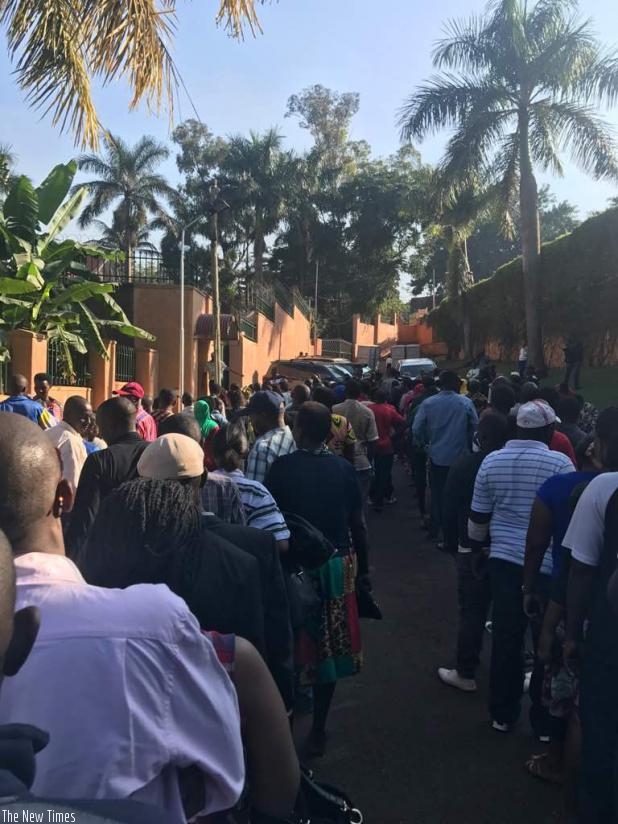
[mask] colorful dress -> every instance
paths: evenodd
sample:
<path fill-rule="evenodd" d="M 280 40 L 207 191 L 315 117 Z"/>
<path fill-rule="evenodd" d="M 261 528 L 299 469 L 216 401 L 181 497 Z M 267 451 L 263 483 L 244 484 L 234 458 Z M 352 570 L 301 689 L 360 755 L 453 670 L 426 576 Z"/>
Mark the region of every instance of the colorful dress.
<path fill-rule="evenodd" d="M 323 533 L 338 550 L 336 555 L 319 569 L 306 571 L 319 598 L 313 611 L 308 614 L 296 638 L 295 662 L 301 684 L 308 685 L 334 682 L 341 678 L 359 673 L 362 665 L 362 652 L 359 620 L 355 589 L 357 572 L 356 555 L 350 545 L 349 526 L 352 514 L 362 510 L 363 502 L 355 471 L 350 463 L 325 450 L 313 452 L 299 450 L 276 460 L 272 466 L 265 483 L 283 512 L 292 512 L 305 518 Z"/>

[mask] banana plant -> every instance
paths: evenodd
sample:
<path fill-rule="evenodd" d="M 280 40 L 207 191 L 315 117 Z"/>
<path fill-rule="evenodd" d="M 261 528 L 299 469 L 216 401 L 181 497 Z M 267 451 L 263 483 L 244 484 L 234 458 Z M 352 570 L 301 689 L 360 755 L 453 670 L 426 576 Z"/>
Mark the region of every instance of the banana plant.
<path fill-rule="evenodd" d="M 77 169 L 76 161 L 56 166 L 40 186 L 35 187 L 28 177 L 21 176 L 14 179 L 0 210 L 0 353 L 0 361 L 10 357 L 4 339 L 8 330 L 22 328 L 44 333 L 59 344 L 66 371 L 73 374 L 73 352 L 84 353 L 93 350 L 103 357 L 107 357 L 104 341 L 105 330 L 140 339 L 155 340 L 151 334 L 133 325 L 113 296 L 117 285 L 99 282 L 87 265 L 88 259 L 117 260 L 121 254 L 61 237 L 61 233 L 79 213 L 88 194 L 87 188 L 69 194 Z"/>

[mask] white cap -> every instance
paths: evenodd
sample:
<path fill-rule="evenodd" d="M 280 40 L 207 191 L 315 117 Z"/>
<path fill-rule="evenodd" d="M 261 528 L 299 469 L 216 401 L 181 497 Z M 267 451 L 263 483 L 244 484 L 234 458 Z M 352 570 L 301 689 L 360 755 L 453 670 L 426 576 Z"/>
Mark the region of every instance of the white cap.
<path fill-rule="evenodd" d="M 521 405 L 517 413 L 517 426 L 524 429 L 537 429 L 545 427 L 555 423 L 560 423 L 560 419 L 556 415 L 552 407 L 546 402 L 542 400 L 534 400 Z"/>
<path fill-rule="evenodd" d="M 204 471 L 204 453 L 198 442 L 185 435 L 173 433 L 159 437 L 144 450 L 139 460 L 137 467 L 138 473 L 141 477 L 154 480 L 171 480 L 200 477 Z"/>

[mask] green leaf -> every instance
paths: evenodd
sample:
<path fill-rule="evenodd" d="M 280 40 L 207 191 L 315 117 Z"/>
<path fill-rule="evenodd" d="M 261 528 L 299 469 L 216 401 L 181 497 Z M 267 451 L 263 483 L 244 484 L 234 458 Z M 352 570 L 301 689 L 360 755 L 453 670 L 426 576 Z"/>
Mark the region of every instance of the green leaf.
<path fill-rule="evenodd" d="M 84 301 L 92 298 L 105 296 L 107 293 L 112 292 L 114 288 L 112 284 L 105 284 L 87 281 L 75 284 L 62 290 L 61 292 L 49 301 L 51 307 L 55 307 L 67 303 Z"/>
<path fill-rule="evenodd" d="M 87 189 L 80 189 L 71 196 L 66 202 L 59 206 L 51 218 L 49 222 L 47 234 L 41 248 L 41 253 L 45 252 L 49 245 L 55 238 L 81 210 L 84 199 L 89 195 Z"/>
<path fill-rule="evenodd" d="M 0 278 L 0 292 L 4 295 L 21 295 L 30 293 L 34 291 L 38 291 L 39 287 L 34 284 L 28 279 L 8 278 Z"/>
<path fill-rule="evenodd" d="M 98 320 L 101 327 L 109 327 L 117 329 L 122 334 L 131 337 L 151 341 L 155 341 L 157 337 L 146 331 L 127 322 L 102 320 Z"/>
<path fill-rule="evenodd" d="M 20 239 L 32 244 L 36 243 L 36 235 L 38 227 L 38 198 L 32 183 L 28 177 L 20 176 L 12 186 L 3 204 L 3 210 L 6 227 Z"/>
<path fill-rule="evenodd" d="M 32 311 L 32 318 L 35 323 L 38 319 L 38 316 L 42 306 L 43 306 L 44 302 L 48 300 L 53 284 L 51 283 L 47 283 L 44 288 L 39 298 L 33 306 Z"/>
<path fill-rule="evenodd" d="M 34 290 L 42 289 L 45 283 L 40 271 L 36 264 L 31 261 L 21 265 L 16 274 L 16 278 L 32 285 Z"/>
<path fill-rule="evenodd" d="M 39 221 L 44 224 L 49 224 L 69 192 L 77 170 L 77 162 L 73 160 L 68 163 L 55 166 L 40 186 L 36 189 L 39 205 Z"/>
<path fill-rule="evenodd" d="M 82 315 L 82 325 L 87 336 L 95 346 L 98 354 L 103 358 L 107 357 L 106 347 L 100 333 L 98 320 L 90 310 L 84 303 L 79 302 Z"/>

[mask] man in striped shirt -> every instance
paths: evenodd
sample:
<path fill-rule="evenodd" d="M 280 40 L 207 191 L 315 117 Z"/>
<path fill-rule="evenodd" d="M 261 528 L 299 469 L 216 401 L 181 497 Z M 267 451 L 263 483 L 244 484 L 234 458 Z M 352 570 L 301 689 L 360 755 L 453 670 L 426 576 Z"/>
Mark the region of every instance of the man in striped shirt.
<path fill-rule="evenodd" d="M 489 564 L 493 605 L 492 647 L 490 673 L 490 710 L 494 729 L 506 733 L 518 719 L 523 688 L 523 643 L 529 619 L 523 611 L 522 587 L 526 538 L 532 506 L 539 488 L 549 477 L 574 471 L 572 462 L 562 453 L 550 451 L 549 447 L 557 419 L 553 410 L 545 401 L 535 400 L 520 406 L 517 416 L 517 438 L 508 442 L 502 450 L 492 453 L 483 461 L 476 478 L 469 523 L 469 534 L 473 550 L 479 551 L 490 532 Z M 547 734 L 547 711 L 541 705 L 542 672 L 535 668 L 530 687 L 531 708 L 530 719 L 534 730 L 540 737 Z M 541 594 L 548 591 L 552 556 L 548 554 L 542 564 L 540 578 L 534 591 Z M 531 624 L 535 643 L 541 624 L 541 613 Z"/>

